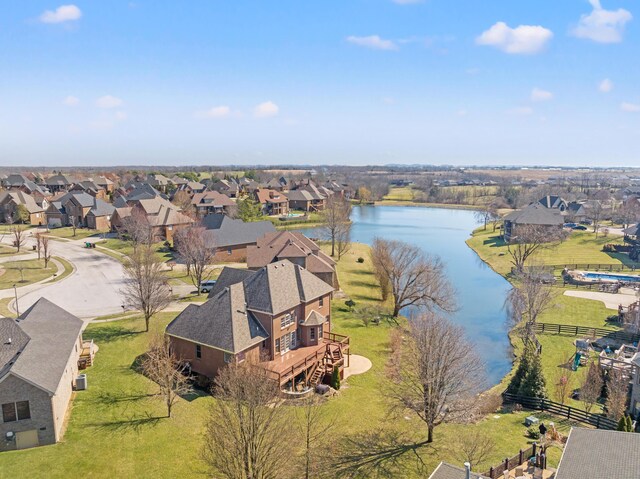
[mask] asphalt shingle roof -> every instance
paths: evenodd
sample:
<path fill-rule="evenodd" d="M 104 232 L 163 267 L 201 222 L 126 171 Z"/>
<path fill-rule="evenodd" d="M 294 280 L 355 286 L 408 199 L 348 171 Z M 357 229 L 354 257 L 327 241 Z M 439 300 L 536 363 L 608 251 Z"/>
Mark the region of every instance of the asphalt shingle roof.
<path fill-rule="evenodd" d="M 204 232 L 208 241 L 213 245 L 218 248 L 256 243 L 258 239 L 267 233 L 276 231 L 272 223 L 268 221 L 250 222 L 246 223 L 239 219 L 233 219 L 221 214 L 211 214 L 205 216 L 202 222 L 207 231 Z"/>
<path fill-rule="evenodd" d="M 638 479 L 640 475 L 640 434 L 596 429 L 588 429 L 573 427 L 571 431 L 554 479 L 578 479 L 593 478 Z"/>
<path fill-rule="evenodd" d="M 520 210 L 517 210 L 507 215 L 504 219 L 505 221 L 509 221 L 516 224 L 535 225 L 560 226 L 565 222 L 559 210 L 547 208 L 539 203 L 534 203 Z"/>

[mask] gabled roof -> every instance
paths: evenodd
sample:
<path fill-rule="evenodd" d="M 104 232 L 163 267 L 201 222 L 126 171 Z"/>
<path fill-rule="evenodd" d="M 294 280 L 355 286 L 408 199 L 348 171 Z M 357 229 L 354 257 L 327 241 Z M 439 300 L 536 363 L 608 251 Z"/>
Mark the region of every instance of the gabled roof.
<path fill-rule="evenodd" d="M 19 326 L 14 319 L 8 318 L 0 318 L 0 379 L 4 376 L 8 369 L 10 369 L 17 357 L 26 346 L 30 338 Z"/>
<path fill-rule="evenodd" d="M 637 479 L 640 475 L 640 434 L 596 429 L 590 429 L 574 427 L 570 433 L 559 464 L 555 479 L 613 478 L 618 479 Z"/>
<path fill-rule="evenodd" d="M 62 196 L 51 201 L 50 211 L 54 208 L 61 212 L 65 212 L 67 203 L 71 202 L 83 208 L 90 208 L 88 214 L 98 217 L 112 215 L 115 210 L 114 206 L 83 191 L 70 191 Z"/>
<path fill-rule="evenodd" d="M 284 193 L 270 189 L 259 188 L 255 192 L 256 196 L 259 203 L 263 204 L 268 203 L 284 203 L 288 202 L 288 198 Z"/>
<path fill-rule="evenodd" d="M 83 327 L 83 321 L 46 299 L 41 298 L 19 317 L 17 324 L 24 333 L 29 337 L 29 341 L 17 359 L 11 367 L 9 372 L 18 376 L 52 394 L 56 391 Z"/>
<path fill-rule="evenodd" d="M 455 466 L 449 464 L 442 461 L 429 477 L 428 479 L 466 479 L 466 469 Z M 476 473 L 470 472 L 470 479 L 488 479 L 487 477 Z"/>
<path fill-rule="evenodd" d="M 551 195 L 547 195 L 539 200 L 539 203 L 548 208 L 559 208 L 562 204 L 566 205 L 567 202 L 560 196 Z"/>
<path fill-rule="evenodd" d="M 71 184 L 72 183 L 68 177 L 62 174 L 56 174 L 49 177 L 45 179 L 45 184 L 49 186 L 67 186 Z"/>
<path fill-rule="evenodd" d="M 217 191 L 206 191 L 199 193 L 195 193 L 191 201 L 192 204 L 196 206 L 209 205 L 219 207 L 231 206 L 235 206 L 237 204 L 227 196 Z"/>
<path fill-rule="evenodd" d="M 253 274 L 254 274 L 254 271 L 243 269 L 228 267 L 224 267 L 222 271 L 217 279 L 215 284 L 208 296 L 209 299 L 215 296 L 224 289 L 234 284 L 240 283 Z"/>
<path fill-rule="evenodd" d="M 505 221 L 509 221 L 515 224 L 551 226 L 561 226 L 564 222 L 563 218 L 559 210 L 545 207 L 539 203 L 533 203 L 528 206 L 520 210 L 517 210 L 507 215 L 504 219 Z"/>
<path fill-rule="evenodd" d="M 327 321 L 327 318 L 323 316 L 315 310 L 312 310 L 302 324 L 302 325 L 307 326 L 319 326 L 323 324 Z"/>
<path fill-rule="evenodd" d="M 239 219 L 234 219 L 222 214 L 209 214 L 204 217 L 202 222 L 206 230 L 204 234 L 208 241 L 217 248 L 256 243 L 258 239 L 266 233 L 275 231 L 273 224 L 269 221 L 250 222 L 246 223 Z"/>
<path fill-rule="evenodd" d="M 95 181 L 96 184 L 100 186 L 107 186 L 112 185 L 115 183 L 113 181 L 108 178 L 104 176 L 99 176 Z"/>
<path fill-rule="evenodd" d="M 239 353 L 267 339 L 269 335 L 251 312 L 246 310 L 245 301 L 245 295 L 242 283 L 237 283 L 224 289 L 213 298 L 200 305 L 191 304 L 170 323 L 166 329 L 167 334 L 185 339 L 231 353 Z"/>
<path fill-rule="evenodd" d="M 12 201 L 17 205 L 22 205 L 26 208 L 29 213 L 34 213 L 43 212 L 44 210 L 35 200 L 32 196 L 19 190 L 12 190 L 0 192 L 0 205 L 6 204 Z"/>

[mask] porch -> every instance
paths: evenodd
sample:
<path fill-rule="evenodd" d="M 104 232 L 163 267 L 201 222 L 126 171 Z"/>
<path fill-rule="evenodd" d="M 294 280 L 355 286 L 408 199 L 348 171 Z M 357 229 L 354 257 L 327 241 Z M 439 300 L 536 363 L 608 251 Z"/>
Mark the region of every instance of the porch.
<path fill-rule="evenodd" d="M 83 340 L 82 349 L 78 361 L 78 365 L 79 369 L 85 369 L 88 367 L 92 366 L 95 354 L 97 351 L 97 347 L 93 340 Z"/>
<path fill-rule="evenodd" d="M 336 366 L 340 369 L 341 378 L 344 367 L 349 365 L 350 354 L 349 349 L 349 337 L 325 331 L 322 341 L 317 345 L 297 348 L 289 351 L 277 357 L 273 360 L 265 363 L 265 367 L 268 371 L 271 378 L 277 381 L 281 388 L 291 390 L 312 387 L 321 382 L 326 374 L 330 374 Z"/>

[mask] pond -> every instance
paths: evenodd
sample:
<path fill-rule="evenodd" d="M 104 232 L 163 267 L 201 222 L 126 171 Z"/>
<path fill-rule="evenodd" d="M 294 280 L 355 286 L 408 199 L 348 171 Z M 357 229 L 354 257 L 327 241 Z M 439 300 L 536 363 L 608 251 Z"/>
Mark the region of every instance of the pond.
<path fill-rule="evenodd" d="M 510 286 L 508 282 L 485 264 L 465 242 L 478 224 L 472 211 L 440 208 L 389 206 L 358 206 L 353 208 L 352 241 L 370 244 L 376 236 L 409 242 L 420 247 L 429 253 L 439 255 L 446 265 L 448 275 L 456 290 L 459 308 L 451 317 L 453 321 L 463 326 L 468 336 L 477 346 L 480 354 L 486 363 L 489 386 L 495 385 L 511 370 L 512 354 L 508 338 L 508 329 L 503 303 Z M 297 230 L 311 237 L 318 237 L 320 233 L 315 229 Z"/>

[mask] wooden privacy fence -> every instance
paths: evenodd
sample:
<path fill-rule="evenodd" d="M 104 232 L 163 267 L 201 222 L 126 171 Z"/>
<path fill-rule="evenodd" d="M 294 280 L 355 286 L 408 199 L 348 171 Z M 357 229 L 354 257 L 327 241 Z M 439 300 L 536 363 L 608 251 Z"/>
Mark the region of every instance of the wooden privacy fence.
<path fill-rule="evenodd" d="M 498 465 L 491 467 L 488 472 L 484 473 L 483 475 L 492 479 L 503 477 L 505 471 L 511 470 L 521 465 L 530 458 L 535 456 L 538 449 L 537 444 L 534 442 L 532 446 L 524 450 L 520 449 L 519 453 L 510 458 L 506 458 L 503 462 Z"/>
<path fill-rule="evenodd" d="M 549 412 L 560 417 L 576 421 L 593 426 L 599 429 L 617 430 L 617 421 L 616 421 L 600 414 L 592 413 L 573 407 L 561 404 L 550 400 L 516 395 L 504 392 L 502 396 L 505 403 L 517 403 L 528 409 L 539 410 L 545 412 Z"/>
<path fill-rule="evenodd" d="M 551 334 L 564 334 L 576 336 L 594 336 L 605 337 L 629 343 L 635 343 L 640 341 L 640 334 L 635 334 L 622 331 L 618 331 L 601 328 L 589 327 L 577 325 L 567 325 L 552 323 L 536 323 L 534 327 L 534 333 Z"/>

